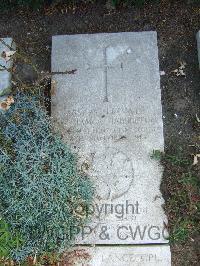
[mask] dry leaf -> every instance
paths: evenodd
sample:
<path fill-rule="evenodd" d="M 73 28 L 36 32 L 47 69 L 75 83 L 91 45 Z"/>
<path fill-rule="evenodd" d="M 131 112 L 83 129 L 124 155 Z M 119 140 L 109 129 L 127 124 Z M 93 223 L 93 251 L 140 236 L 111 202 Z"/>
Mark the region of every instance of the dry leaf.
<path fill-rule="evenodd" d="M 13 103 L 14 103 L 14 99 L 13 96 L 8 96 L 6 100 L 7 104 L 10 105 Z"/>
<path fill-rule="evenodd" d="M 200 120 L 197 114 L 196 115 L 196 119 L 199 124 L 200 122 Z"/>
<path fill-rule="evenodd" d="M 12 56 L 17 52 L 15 51 L 3 51 L 1 55 L 1 57 L 5 59 L 6 62 L 10 60 Z"/>
<path fill-rule="evenodd" d="M 12 103 L 14 103 L 14 99 L 13 96 L 8 96 L 5 100 L 0 103 L 0 110 L 1 110 L 5 111 L 9 109 Z"/>
<path fill-rule="evenodd" d="M 52 96 L 55 95 L 56 91 L 56 82 L 57 81 L 53 80 L 51 82 L 51 94 Z"/>
<path fill-rule="evenodd" d="M 181 61 L 180 64 L 179 70 L 180 68 L 180 70 L 185 69 L 186 63 L 187 62 Z"/>
<path fill-rule="evenodd" d="M 33 265 L 36 265 L 37 261 L 37 257 L 36 254 L 35 254 L 33 262 Z"/>
<path fill-rule="evenodd" d="M 4 111 L 8 110 L 9 108 L 8 104 L 5 102 L 1 102 L 0 105 L 0 109 Z"/>
<path fill-rule="evenodd" d="M 178 76 L 186 76 L 185 72 L 182 70 L 185 69 L 186 63 L 182 61 L 181 63 L 180 61 L 180 67 L 179 65 L 178 69 L 173 70 L 172 73 L 175 73 L 177 77 Z"/>
<path fill-rule="evenodd" d="M 179 69 L 179 76 L 186 76 L 186 75 L 182 69 Z"/>
<path fill-rule="evenodd" d="M 176 73 L 178 72 L 178 69 L 176 69 L 171 72 Z"/>
<path fill-rule="evenodd" d="M 200 154 L 195 154 L 197 155 L 194 155 L 193 165 L 199 164 L 198 163 L 198 158 L 200 158 Z"/>

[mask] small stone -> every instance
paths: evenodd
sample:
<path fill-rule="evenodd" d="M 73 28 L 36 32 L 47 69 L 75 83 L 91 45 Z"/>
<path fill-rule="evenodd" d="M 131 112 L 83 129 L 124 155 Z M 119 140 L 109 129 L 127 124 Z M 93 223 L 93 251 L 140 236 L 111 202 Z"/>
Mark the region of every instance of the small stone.
<path fill-rule="evenodd" d="M 165 71 L 160 71 L 160 76 L 164 76 L 166 74 Z"/>
<path fill-rule="evenodd" d="M 174 116 L 177 118 L 178 118 L 178 116 L 175 112 Z"/>

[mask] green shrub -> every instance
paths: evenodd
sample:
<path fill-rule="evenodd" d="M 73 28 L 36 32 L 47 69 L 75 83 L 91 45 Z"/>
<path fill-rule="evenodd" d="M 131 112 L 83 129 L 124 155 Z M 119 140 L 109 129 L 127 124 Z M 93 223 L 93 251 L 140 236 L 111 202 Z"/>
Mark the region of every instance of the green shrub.
<path fill-rule="evenodd" d="M 78 206 L 85 207 L 91 203 L 93 192 L 92 186 L 90 180 L 85 176 L 78 172 L 76 165 L 76 160 L 74 156 L 58 135 L 52 132 L 51 123 L 46 113 L 41 106 L 36 96 L 27 95 L 20 93 L 15 96 L 15 102 L 8 111 L 0 114 L 1 127 L 0 131 L 2 138 L 5 142 L 0 148 L 0 216 L 9 224 L 11 232 L 14 236 L 18 231 L 23 240 L 23 246 L 12 249 L 12 258 L 19 260 L 25 259 L 28 255 L 41 254 L 48 252 L 60 252 L 64 250 L 72 244 L 76 231 L 71 231 L 72 228 L 81 226 L 86 219 L 86 215 L 77 215 L 75 211 Z"/>

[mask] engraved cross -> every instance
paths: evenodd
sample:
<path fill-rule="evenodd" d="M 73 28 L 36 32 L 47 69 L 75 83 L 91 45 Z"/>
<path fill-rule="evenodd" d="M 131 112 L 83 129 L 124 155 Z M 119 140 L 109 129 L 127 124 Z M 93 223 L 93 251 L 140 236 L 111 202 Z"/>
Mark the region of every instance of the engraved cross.
<path fill-rule="evenodd" d="M 102 69 L 103 67 L 104 75 L 104 97 L 103 101 L 106 102 L 110 101 L 108 99 L 108 69 L 110 68 L 114 68 L 119 69 L 119 66 L 122 70 L 123 68 L 123 63 L 120 64 L 120 67 L 118 64 L 114 66 L 108 64 L 108 56 L 107 51 L 109 46 L 108 46 L 103 49 L 103 65 L 97 66 L 92 66 L 87 68 L 88 70 L 91 69 Z"/>

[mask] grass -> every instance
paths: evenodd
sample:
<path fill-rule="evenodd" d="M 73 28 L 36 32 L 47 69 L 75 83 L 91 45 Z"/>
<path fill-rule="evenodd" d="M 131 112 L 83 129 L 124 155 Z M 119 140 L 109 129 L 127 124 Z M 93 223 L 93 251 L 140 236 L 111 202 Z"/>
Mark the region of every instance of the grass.
<path fill-rule="evenodd" d="M 20 234 L 16 234 L 14 237 L 10 232 L 10 229 L 8 224 L 1 218 L 0 219 L 0 263 L 2 263 L 2 259 L 6 260 L 8 259 L 10 255 L 10 251 L 13 249 L 18 248 L 21 246 L 22 240 L 19 235 Z"/>
<path fill-rule="evenodd" d="M 162 157 L 163 153 L 159 150 L 153 150 L 152 155 L 151 153 L 150 158 L 155 160 L 160 161 Z"/>
<path fill-rule="evenodd" d="M 164 167 L 164 177 L 161 185 L 161 189 L 164 195 L 165 201 L 165 211 L 168 217 L 169 222 L 168 226 L 170 235 L 169 241 L 170 239 L 171 244 L 185 243 L 190 240 L 199 235 L 200 231 L 200 179 L 198 175 L 197 166 L 192 165 L 192 159 L 183 156 L 180 150 L 178 150 L 172 154 L 168 152 L 165 154 L 157 150 L 152 152 L 151 158 L 157 160 L 161 160 L 161 162 Z"/>

